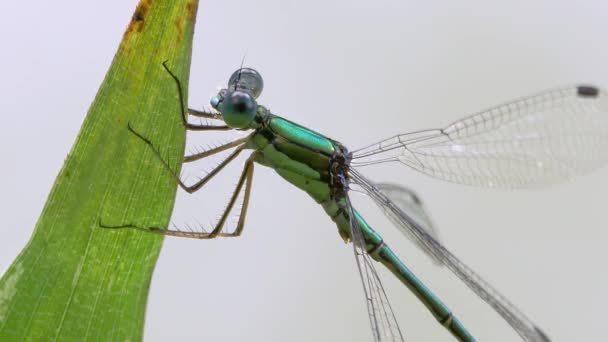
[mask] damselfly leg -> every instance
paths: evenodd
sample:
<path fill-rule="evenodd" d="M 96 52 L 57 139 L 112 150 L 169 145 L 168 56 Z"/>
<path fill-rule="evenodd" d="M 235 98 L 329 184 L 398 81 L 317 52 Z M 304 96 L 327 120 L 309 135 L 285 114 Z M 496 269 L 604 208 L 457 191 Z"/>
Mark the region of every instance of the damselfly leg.
<path fill-rule="evenodd" d="M 209 156 L 216 154 L 231 148 L 236 147 L 232 153 L 218 165 L 214 168 L 204 177 L 192 185 L 188 186 L 182 181 L 180 177 L 161 156 L 159 151 L 155 148 L 150 140 L 138 132 L 129 124 L 128 126 L 128 130 L 141 140 L 152 150 L 155 155 L 167 170 L 174 178 L 180 187 L 185 191 L 189 193 L 193 193 L 199 190 L 210 180 L 239 155 L 245 147 L 248 137 L 238 139 L 228 143 L 209 150 L 204 151 L 184 158 L 184 162 L 190 162 L 202 159 Z"/>
<path fill-rule="evenodd" d="M 211 232 L 182 231 L 177 229 L 173 230 L 160 227 L 142 227 L 132 224 L 113 226 L 106 225 L 100 222 L 100 226 L 104 228 L 131 228 L 165 235 L 201 239 L 212 239 L 216 237 L 238 237 L 242 232 L 249 202 L 254 167 L 253 162 L 256 153 L 252 153 L 245 163 L 238 182 L 225 209 L 220 218 Z M 187 186 L 180 178 L 178 174 L 173 171 L 168 163 L 163 159 L 158 151 L 153 145 L 150 140 L 145 137 L 128 125 L 128 129 L 138 138 L 144 142 L 153 152 L 157 158 L 168 172 L 176 181 L 179 186 L 188 193 L 193 193 L 199 190 L 210 180 L 216 175 L 227 165 L 237 157 L 244 148 L 247 137 L 222 145 L 213 149 L 202 152 L 185 158 L 184 162 L 192 162 L 226 150 L 233 147 L 236 147 L 234 151 L 216 167 L 210 171 L 207 175 L 191 186 Z M 223 233 L 222 230 L 244 186 L 243 200 L 236 228 L 232 233 Z"/>
<path fill-rule="evenodd" d="M 238 181 L 227 205 L 220 218 L 211 232 L 184 231 L 177 229 L 173 230 L 160 227 L 143 227 L 133 224 L 111 226 L 100 222 L 100 227 L 113 229 L 128 228 L 137 229 L 159 234 L 182 237 L 201 239 L 211 239 L 219 236 L 224 237 L 238 237 L 242 232 L 249 202 L 253 173 L 253 161 L 256 154 L 252 153 L 246 161 Z M 185 191 L 191 194 L 203 188 L 207 183 L 224 169 L 229 164 L 240 155 L 250 137 L 246 136 L 207 150 L 184 157 L 183 162 L 187 163 L 196 161 L 232 149 L 233 151 L 207 174 L 192 185 L 186 185 L 180 177 L 162 157 L 159 151 L 148 138 L 134 129 L 130 123 L 126 126 L 132 134 L 147 145 L 180 187 Z M 210 119 L 221 120 L 221 114 L 195 110 L 191 109 L 185 110 L 181 83 L 168 67 L 165 60 L 163 67 L 176 83 L 180 105 L 182 122 L 187 130 L 199 131 L 210 130 L 232 130 L 229 126 L 195 125 L 188 122 L 188 115 Z M 237 224 L 233 232 L 229 233 L 221 232 L 228 218 L 237 203 L 239 196 L 243 191 L 243 197 Z"/>
<path fill-rule="evenodd" d="M 188 130 L 195 131 L 212 131 L 210 130 L 223 131 L 232 130 L 232 128 L 226 125 L 217 125 L 195 124 L 189 123 L 188 119 L 189 115 L 208 119 L 221 120 L 221 114 L 217 113 L 202 111 L 191 109 L 185 110 L 183 92 L 181 82 L 177 76 L 171 71 L 167 65 L 167 61 L 162 62 L 163 68 L 164 68 L 174 81 L 177 89 L 181 112 L 180 113 L 184 127 Z"/>

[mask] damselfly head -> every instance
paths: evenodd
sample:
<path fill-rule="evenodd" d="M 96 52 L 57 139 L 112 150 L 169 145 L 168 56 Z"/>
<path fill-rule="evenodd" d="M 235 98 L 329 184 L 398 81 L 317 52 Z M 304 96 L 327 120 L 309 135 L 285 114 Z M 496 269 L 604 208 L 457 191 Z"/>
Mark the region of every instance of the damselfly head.
<path fill-rule="evenodd" d="M 261 93 L 263 89 L 263 81 L 261 76 L 256 70 L 249 68 L 238 68 L 231 76 L 228 82 L 228 88 L 220 90 L 219 94 L 211 98 L 210 102 L 212 107 L 221 113 L 226 124 L 232 128 L 241 129 L 248 128 L 255 117 L 257 110 L 257 104 L 256 99 Z"/>

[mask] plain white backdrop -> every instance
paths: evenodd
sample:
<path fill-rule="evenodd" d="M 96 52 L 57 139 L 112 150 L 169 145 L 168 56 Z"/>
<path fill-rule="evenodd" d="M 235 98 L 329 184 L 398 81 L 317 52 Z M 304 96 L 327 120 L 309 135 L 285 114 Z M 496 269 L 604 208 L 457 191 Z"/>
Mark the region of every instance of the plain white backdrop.
<path fill-rule="evenodd" d="M 245 58 L 246 65 L 259 69 L 266 83 L 260 102 L 276 113 L 310 127 L 355 148 L 398 133 L 442 126 L 470 113 L 546 88 L 583 81 L 608 87 L 607 3 L 603 1 L 510 1 L 499 4 L 485 1 L 294 1 L 265 0 L 259 1 L 201 1 L 194 42 L 189 105 L 201 108 Z M 372 341 L 360 283 L 350 248 L 342 243 L 332 222 L 314 202 L 267 169 L 257 167 L 245 233 L 240 239 L 205 241 L 167 238 L 151 286 L 145 332 L 146 341 Z M 514 302 L 556 341 L 599 341 L 608 339 L 604 321 L 608 298 L 606 203 L 608 168 L 549 189 L 530 191 L 485 190 L 449 184 L 423 176 L 400 166 L 364 170 L 373 179 L 394 181 L 414 188 L 424 200 L 446 245 Z M 28 240 L 49 191 L 116 50 L 137 1 L 44 1 L 0 2 L 0 70 L 0 154 L 2 161 L 0 172 L 0 272 L 5 270 Z M 368 201 L 357 197 L 362 212 L 399 255 L 444 300 L 481 341 L 515 341 L 519 338 L 499 317 L 446 270 L 433 266 L 414 246 L 398 234 Z M 409 291 L 382 269 L 385 286 L 408 341 L 452 341 Z M 197 219 L 206 212 L 206 203 L 179 195 L 176 209 L 183 219 Z M 216 191 L 228 195 L 234 180 L 226 180 Z"/>

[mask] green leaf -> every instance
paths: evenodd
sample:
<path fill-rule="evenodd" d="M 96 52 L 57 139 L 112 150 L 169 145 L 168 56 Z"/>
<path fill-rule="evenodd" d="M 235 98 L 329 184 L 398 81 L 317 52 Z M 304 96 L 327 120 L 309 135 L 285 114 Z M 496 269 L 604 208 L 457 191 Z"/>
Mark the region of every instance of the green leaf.
<path fill-rule="evenodd" d="M 181 120 L 176 85 L 162 66 L 163 61 L 168 60 L 168 66 L 181 79 L 186 98 L 193 31 L 198 0 L 141 0 L 126 31 L 110 68 L 86 117 L 76 141 L 57 178 L 30 241 L 0 280 L 0 341 L 41 340 L 82 341 L 90 340 L 115 341 L 142 340 L 145 309 L 151 277 L 162 243 L 162 236 L 124 229 L 115 230 L 100 228 L 99 222 L 108 225 L 135 224 L 141 226 L 167 226 L 175 200 L 176 184 L 147 146 L 127 130 L 127 123 L 151 140 L 176 171 L 180 169 L 186 135 Z"/>

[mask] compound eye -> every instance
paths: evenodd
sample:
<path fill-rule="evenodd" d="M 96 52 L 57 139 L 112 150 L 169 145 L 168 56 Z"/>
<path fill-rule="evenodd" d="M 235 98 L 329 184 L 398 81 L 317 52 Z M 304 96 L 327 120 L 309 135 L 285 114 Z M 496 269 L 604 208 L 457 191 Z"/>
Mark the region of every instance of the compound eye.
<path fill-rule="evenodd" d="M 219 111 L 220 110 L 220 106 L 224 98 L 228 93 L 228 90 L 226 89 L 221 89 L 218 94 L 212 97 L 210 101 L 211 106 L 215 109 Z"/>
<path fill-rule="evenodd" d="M 238 90 L 250 93 L 254 98 L 258 98 L 261 93 L 263 89 L 263 80 L 260 74 L 255 70 L 251 68 L 240 68 L 233 73 L 230 78 L 228 84 L 229 84 L 228 89 L 233 90 Z"/>
<path fill-rule="evenodd" d="M 220 110 L 224 120 L 227 125 L 233 128 L 240 129 L 247 128 L 251 123 L 255 117 L 257 109 L 257 103 L 250 93 L 236 90 L 238 91 L 227 92 L 223 98 L 220 106 Z"/>

